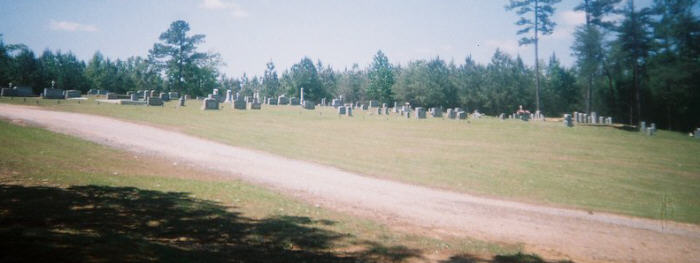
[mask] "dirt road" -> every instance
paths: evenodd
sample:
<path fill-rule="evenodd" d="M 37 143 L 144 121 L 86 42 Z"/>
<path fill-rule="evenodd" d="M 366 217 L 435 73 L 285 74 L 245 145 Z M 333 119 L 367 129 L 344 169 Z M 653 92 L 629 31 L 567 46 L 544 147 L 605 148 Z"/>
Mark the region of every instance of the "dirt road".
<path fill-rule="evenodd" d="M 136 152 L 144 152 L 191 163 L 228 174 L 234 177 L 267 186 L 310 202 L 396 224 L 413 226 L 435 232 L 468 236 L 492 241 L 521 242 L 529 249 L 545 255 L 565 255 L 578 262 L 700 262 L 700 226 L 635 218 L 601 213 L 591 214 L 585 211 L 555 208 L 480 197 L 368 177 L 317 164 L 289 159 L 258 151 L 239 148 L 149 126 L 103 117 L 82 114 L 48 111 L 31 107 L 0 104 L 0 117 L 34 123 L 56 132 L 72 135 L 98 143 Z"/>

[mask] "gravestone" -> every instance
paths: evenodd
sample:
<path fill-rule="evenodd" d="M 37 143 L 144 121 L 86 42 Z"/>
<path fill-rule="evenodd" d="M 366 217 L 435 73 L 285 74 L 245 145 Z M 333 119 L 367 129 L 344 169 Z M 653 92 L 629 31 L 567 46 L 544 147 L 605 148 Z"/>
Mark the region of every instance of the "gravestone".
<path fill-rule="evenodd" d="M 700 139 L 700 128 L 696 128 L 695 132 L 694 133 L 696 139 Z"/>
<path fill-rule="evenodd" d="M 288 103 L 288 99 L 283 95 L 282 95 L 278 97 L 277 104 L 280 105 L 287 105 Z"/>
<path fill-rule="evenodd" d="M 42 94 L 44 99 L 63 99 L 65 98 L 64 93 L 62 89 L 46 88 L 45 88 L 43 93 Z M 17 95 L 18 97 L 19 95 L 19 94 Z M 16 94 L 16 90 L 15 93 Z"/>
<path fill-rule="evenodd" d="M 132 93 L 130 96 L 130 100 L 133 101 L 137 101 L 138 99 L 138 97 L 136 93 Z"/>
<path fill-rule="evenodd" d="M 165 102 L 170 100 L 170 98 L 168 94 L 168 93 L 161 92 L 159 97 L 161 100 Z"/>
<path fill-rule="evenodd" d="M 30 97 L 35 96 L 31 87 L 21 86 L 15 86 L 11 89 L 13 89 L 14 96 L 21 97 Z"/>
<path fill-rule="evenodd" d="M 315 108 L 315 103 L 313 103 L 313 102 L 309 100 L 305 100 L 302 105 L 304 109 L 310 110 L 314 110 Z"/>
<path fill-rule="evenodd" d="M 463 120 L 467 118 L 467 113 L 463 111 L 460 111 L 456 113 L 458 119 Z"/>
<path fill-rule="evenodd" d="M 346 110 L 345 111 L 346 113 L 345 114 L 350 117 L 352 117 L 353 108 L 349 106 L 345 106 Z"/>
<path fill-rule="evenodd" d="M 149 106 L 163 106 L 163 101 L 159 98 L 153 97 L 149 97 L 146 104 Z"/>
<path fill-rule="evenodd" d="M 446 114 L 449 119 L 455 119 L 456 117 L 456 113 L 452 108 L 448 108 Z"/>
<path fill-rule="evenodd" d="M 574 111 L 572 115 L 575 122 L 578 122 L 578 112 Z"/>
<path fill-rule="evenodd" d="M 0 91 L 0 96 L 5 97 L 13 97 L 15 96 L 13 90 L 10 88 L 2 88 Z"/>
<path fill-rule="evenodd" d="M 410 119 L 411 113 L 410 111 L 406 111 L 405 113 L 405 117 L 408 119 Z"/>
<path fill-rule="evenodd" d="M 416 118 L 419 119 L 425 119 L 426 117 L 426 113 L 424 108 L 422 107 L 417 107 L 415 108 Z"/>
<path fill-rule="evenodd" d="M 362 104 L 361 107 L 362 110 L 364 111 L 368 110 L 368 105 L 364 104 Z"/>
<path fill-rule="evenodd" d="M 342 106 L 344 107 L 340 107 L 336 108 L 338 109 L 338 114 L 341 115 L 345 115 L 346 113 L 346 111 L 348 107 Z"/>
<path fill-rule="evenodd" d="M 374 100 L 370 100 L 369 103 L 368 102 L 370 108 L 378 107 L 379 106 L 379 102 Z"/>
<path fill-rule="evenodd" d="M 219 101 L 215 99 L 213 97 L 211 98 L 207 98 L 203 100 L 202 109 L 203 110 L 219 110 Z"/>
<path fill-rule="evenodd" d="M 646 133 L 649 137 L 650 136 L 654 135 L 654 129 L 651 128 L 653 127 L 647 127 L 646 129 Z"/>
<path fill-rule="evenodd" d="M 591 119 L 590 123 L 592 124 L 596 124 L 598 119 L 597 118 L 597 113 L 595 112 L 591 112 L 590 115 Z"/>
<path fill-rule="evenodd" d="M 652 133 L 655 133 L 656 131 L 656 125 L 655 123 L 651 123 L 650 128 L 652 129 Z"/>
<path fill-rule="evenodd" d="M 380 108 L 376 108 L 376 113 L 377 115 L 381 115 L 382 113 L 382 109 Z"/>
<path fill-rule="evenodd" d="M 611 125 L 613 124 L 612 119 L 612 117 L 607 117 L 606 119 L 606 123 L 607 125 Z"/>
<path fill-rule="evenodd" d="M 573 123 L 571 115 L 567 114 L 564 115 L 564 119 L 563 121 L 566 127 L 573 127 Z"/>
<path fill-rule="evenodd" d="M 178 99 L 179 99 L 179 95 L 178 92 L 168 92 L 169 99 L 173 100 Z"/>
<path fill-rule="evenodd" d="M 252 110 L 260 110 L 261 108 L 261 103 L 256 101 L 254 101 L 249 103 L 250 106 L 248 107 Z"/>
<path fill-rule="evenodd" d="M 78 90 L 68 90 L 66 91 L 65 92 L 65 97 L 66 99 L 71 98 L 77 98 L 81 97 L 81 92 Z"/>
<path fill-rule="evenodd" d="M 150 90 L 149 95 L 149 97 L 154 98 L 152 97 L 157 97 L 158 95 L 156 92 L 156 90 Z"/>
<path fill-rule="evenodd" d="M 387 104 L 385 103 L 383 103 L 382 106 L 382 108 L 387 108 Z"/>
<path fill-rule="evenodd" d="M 502 120 L 506 119 L 504 117 L 504 113 L 502 113 L 499 115 L 499 119 Z"/>
<path fill-rule="evenodd" d="M 290 105 L 295 106 L 299 105 L 300 103 L 298 98 L 294 97 L 293 97 L 289 99 Z"/>
<path fill-rule="evenodd" d="M 181 97 L 180 96 L 179 102 L 179 106 L 181 107 L 185 106 L 185 100 L 186 102 L 185 96 Z"/>
<path fill-rule="evenodd" d="M 602 124 L 600 125 L 604 124 L 604 118 L 603 116 L 599 116 L 598 119 L 598 124 Z"/>
<path fill-rule="evenodd" d="M 268 105 L 277 105 L 277 100 L 276 100 L 273 98 L 267 98 L 268 101 L 267 102 Z"/>
<path fill-rule="evenodd" d="M 232 102 L 234 111 L 235 110 L 246 110 L 246 104 L 245 100 L 238 98 L 240 99 L 235 100 Z"/>
<path fill-rule="evenodd" d="M 384 108 L 385 114 L 386 115 L 390 115 L 390 109 L 388 108 Z"/>
<path fill-rule="evenodd" d="M 441 118 L 442 116 L 442 108 L 440 107 L 433 107 L 430 112 L 432 117 L 437 118 Z"/>
<path fill-rule="evenodd" d="M 394 106 L 393 109 L 394 113 L 398 113 L 399 111 L 398 107 L 397 106 L 397 102 L 394 102 Z"/>
<path fill-rule="evenodd" d="M 646 132 L 646 123 L 645 121 L 641 121 L 639 126 L 640 132 Z"/>
<path fill-rule="evenodd" d="M 343 102 L 339 99 L 332 99 L 331 104 L 332 107 L 339 107 L 343 106 L 342 103 Z"/>

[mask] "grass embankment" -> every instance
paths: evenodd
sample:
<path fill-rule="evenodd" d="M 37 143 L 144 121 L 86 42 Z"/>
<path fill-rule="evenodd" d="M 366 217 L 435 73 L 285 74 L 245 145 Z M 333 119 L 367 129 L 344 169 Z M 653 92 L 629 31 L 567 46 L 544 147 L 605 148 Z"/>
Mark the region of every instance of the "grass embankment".
<path fill-rule="evenodd" d="M 401 232 L 395 232 L 383 225 L 296 201 L 261 188 L 164 160 L 110 149 L 100 145 L 36 128 L 16 126 L 0 119 L 0 250 L 0 262 L 119 261 L 210 262 L 214 261 L 297 262 L 420 261 L 434 257 L 445 257 L 474 259 L 531 257 L 514 253 L 522 248 L 515 245 L 494 244 L 465 238 L 436 238 Z"/>
<path fill-rule="evenodd" d="M 93 102 L 70 102 L 40 101 L 40 105 L 51 109 L 102 115 L 167 127 L 198 136 L 233 145 L 262 150 L 296 159 L 312 161 L 367 175 L 464 192 L 536 203 L 603 211 L 650 218 L 700 223 L 700 158 L 700 141 L 675 132 L 661 131 L 652 137 L 613 127 L 580 126 L 565 128 L 561 123 L 508 121 L 485 119 L 467 122 L 440 119 L 408 120 L 395 115 L 370 115 L 366 112 L 356 110 L 353 118 L 339 118 L 332 108 L 319 108 L 312 112 L 289 106 L 264 106 L 262 111 L 233 111 L 228 104 L 221 111 L 202 111 L 200 102 L 190 101 L 188 107 L 177 108 L 173 101 L 165 107 L 148 107 L 99 104 Z M 0 102 L 36 105 L 35 99 L 20 100 L 3 98 Z"/>

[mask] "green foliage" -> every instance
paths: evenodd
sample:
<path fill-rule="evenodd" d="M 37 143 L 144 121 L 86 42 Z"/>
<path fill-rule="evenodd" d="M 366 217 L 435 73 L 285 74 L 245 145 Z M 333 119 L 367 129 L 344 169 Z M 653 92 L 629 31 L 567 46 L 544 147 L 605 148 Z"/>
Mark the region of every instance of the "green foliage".
<path fill-rule="evenodd" d="M 392 87 L 395 82 L 391 64 L 389 62 L 385 54 L 380 49 L 376 54 L 368 72 L 369 83 L 366 94 L 368 100 L 376 100 L 382 103 L 389 103 L 393 101 L 393 96 Z"/>
<path fill-rule="evenodd" d="M 263 77 L 262 84 L 263 88 L 261 94 L 263 96 L 274 97 L 278 95 L 280 88 L 280 82 L 273 62 L 266 63 L 266 69 Z"/>
<path fill-rule="evenodd" d="M 206 93 L 216 86 L 217 68 L 219 64 L 219 56 L 216 54 L 209 54 L 201 52 L 197 52 L 197 45 L 203 43 L 205 36 L 201 34 L 187 36 L 190 29 L 188 22 L 177 20 L 172 23 L 167 31 L 163 32 L 159 37 L 160 43 L 155 43 L 153 47 L 149 52 L 149 58 L 159 69 L 164 71 L 170 84 L 172 89 L 182 92 L 198 95 L 202 95 Z"/>
<path fill-rule="evenodd" d="M 437 106 L 456 106 L 458 102 L 457 99 L 457 89 L 454 84 L 449 78 L 450 70 L 442 59 L 436 58 L 429 61 L 419 61 L 411 62 L 406 68 L 402 70 L 395 86 L 397 100 L 410 102 L 414 106 L 432 107 Z"/>
<path fill-rule="evenodd" d="M 350 70 L 346 69 L 343 73 L 339 73 L 338 82 L 338 88 L 337 95 L 342 97 L 347 101 L 360 101 L 365 100 L 365 96 L 364 91 L 366 91 L 368 84 L 368 80 L 367 75 L 365 71 L 360 70 L 358 64 L 355 63 Z"/>
<path fill-rule="evenodd" d="M 535 108 L 540 111 L 540 80 L 539 59 L 538 52 L 539 34 L 546 35 L 551 35 L 556 24 L 550 18 L 555 10 L 553 6 L 562 0 L 510 0 L 509 4 L 504 7 L 508 10 L 516 10 L 516 13 L 522 17 L 515 23 L 522 28 L 517 33 L 518 35 L 527 34 L 519 40 L 519 45 L 523 45 L 534 44 L 535 56 L 535 76 L 536 80 L 535 93 Z M 534 21 L 524 15 L 532 13 Z M 532 35 L 526 35 L 532 33 Z"/>
<path fill-rule="evenodd" d="M 288 95 L 300 98 L 300 89 L 304 87 L 304 99 L 316 102 L 318 102 L 327 95 L 323 88 L 318 72 L 311 59 L 304 57 L 301 61 L 291 67 L 288 75 L 287 92 Z"/>

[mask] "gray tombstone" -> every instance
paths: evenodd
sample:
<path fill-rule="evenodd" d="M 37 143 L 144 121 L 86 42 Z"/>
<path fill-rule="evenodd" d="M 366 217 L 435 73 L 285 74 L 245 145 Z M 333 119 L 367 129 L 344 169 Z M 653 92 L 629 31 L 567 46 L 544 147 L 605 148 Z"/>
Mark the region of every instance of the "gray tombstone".
<path fill-rule="evenodd" d="M 467 118 L 467 113 L 463 111 L 460 111 L 456 113 L 458 119 L 463 120 Z"/>
<path fill-rule="evenodd" d="M 654 129 L 653 131 L 652 127 L 647 127 L 646 129 L 646 133 L 649 137 L 650 136 L 654 135 Z"/>
<path fill-rule="evenodd" d="M 448 108 L 446 114 L 449 119 L 455 119 L 456 117 L 456 113 L 452 108 Z"/>
<path fill-rule="evenodd" d="M 302 105 L 304 109 L 310 110 L 314 110 L 315 109 L 315 105 L 312 101 L 308 100 L 305 100 Z"/>
<path fill-rule="evenodd" d="M 369 102 L 369 106 L 370 108 L 379 107 L 379 102 L 374 100 L 370 100 Z"/>
<path fill-rule="evenodd" d="M 179 102 L 179 106 L 181 107 L 185 106 L 185 102 L 186 100 L 184 96 L 182 97 L 180 97 Z"/>
<path fill-rule="evenodd" d="M 425 119 L 426 117 L 426 112 L 424 108 L 422 107 L 416 107 L 415 110 L 416 115 L 415 115 L 417 119 Z"/>
<path fill-rule="evenodd" d="M 169 93 L 161 92 L 159 97 L 160 97 L 161 100 L 165 102 L 165 101 L 169 101 L 170 99 L 169 95 L 167 94 Z"/>
<path fill-rule="evenodd" d="M 563 123 L 564 123 L 566 127 L 573 127 L 573 122 L 572 118 L 570 114 L 565 114 L 564 116 Z"/>
<path fill-rule="evenodd" d="M 595 112 L 591 112 L 590 115 L 591 119 L 590 123 L 592 124 L 596 124 L 598 119 L 597 118 L 597 113 Z"/>
<path fill-rule="evenodd" d="M 278 97 L 277 104 L 280 105 L 287 105 L 288 103 L 288 98 L 287 100 L 286 96 L 282 95 Z"/>
<path fill-rule="evenodd" d="M 598 119 L 598 124 L 602 124 L 600 125 L 604 124 L 604 118 L 603 116 L 599 116 Z"/>
<path fill-rule="evenodd" d="M 173 100 L 178 99 L 179 99 L 179 95 L 178 92 L 168 92 L 169 99 Z"/>
<path fill-rule="evenodd" d="M 346 113 L 345 114 L 350 117 L 352 117 L 353 108 L 349 106 L 345 106 L 346 110 L 345 111 Z"/>
<path fill-rule="evenodd" d="M 289 99 L 290 105 L 296 106 L 300 104 L 299 99 L 295 97 L 293 97 Z"/>
<path fill-rule="evenodd" d="M 344 107 L 340 107 L 336 108 L 338 109 L 338 114 L 341 115 L 345 115 L 346 113 L 346 111 L 348 107 L 342 106 Z"/>
<path fill-rule="evenodd" d="M 233 101 L 233 109 L 238 110 L 246 110 L 246 104 L 245 100 L 239 98 L 239 99 Z"/>
<path fill-rule="evenodd" d="M 138 97 L 136 93 L 132 93 L 130 96 L 130 100 L 133 101 L 137 101 L 138 99 Z"/>
<path fill-rule="evenodd" d="M 645 121 L 641 121 L 639 126 L 640 132 L 646 132 L 646 123 Z"/>
<path fill-rule="evenodd" d="M 149 98 L 150 97 L 157 97 L 158 93 L 157 95 L 156 90 L 150 90 Z"/>
<path fill-rule="evenodd" d="M 261 108 L 261 103 L 256 101 L 254 101 L 249 103 L 250 106 L 248 107 L 252 110 L 260 110 Z"/>
<path fill-rule="evenodd" d="M 147 102 L 146 106 L 163 106 L 163 101 L 159 98 L 153 97 L 149 97 L 146 102 Z"/>
<path fill-rule="evenodd" d="M 499 119 L 502 120 L 506 119 L 504 117 L 504 113 L 502 113 L 499 115 Z"/>
<path fill-rule="evenodd" d="M 65 97 L 66 99 L 71 98 L 77 98 L 81 97 L 81 92 L 78 90 L 68 90 L 66 91 L 65 92 Z"/>
<path fill-rule="evenodd" d="M 219 110 L 219 101 L 213 98 L 207 98 L 203 100 L 202 109 L 203 110 Z"/>
<path fill-rule="evenodd" d="M 45 87 L 43 94 L 42 94 L 44 99 L 65 99 L 64 91 L 62 89 L 46 88 Z M 16 95 L 19 96 L 19 95 L 20 94 Z"/>
<path fill-rule="evenodd" d="M 696 139 L 700 139 L 700 128 L 696 128 L 695 132 L 694 133 Z"/>
<path fill-rule="evenodd" d="M 385 113 L 383 114 L 387 115 L 390 115 L 390 109 L 388 108 L 384 108 Z"/>

